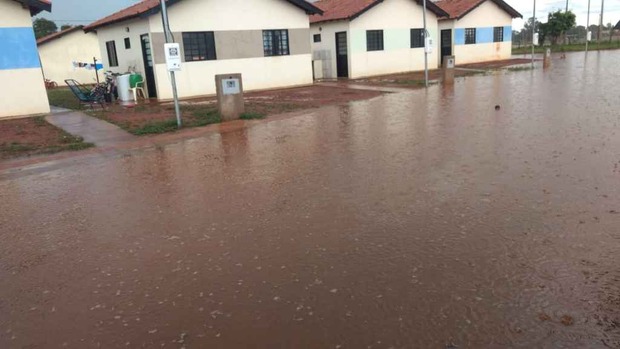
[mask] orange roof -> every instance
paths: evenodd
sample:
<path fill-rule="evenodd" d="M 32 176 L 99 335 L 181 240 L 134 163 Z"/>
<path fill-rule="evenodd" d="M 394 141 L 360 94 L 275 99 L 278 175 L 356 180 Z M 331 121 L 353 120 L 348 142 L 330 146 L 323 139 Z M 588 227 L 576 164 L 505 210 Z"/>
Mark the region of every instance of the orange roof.
<path fill-rule="evenodd" d="M 313 15 L 309 18 L 311 23 L 316 23 L 339 20 L 352 20 L 356 18 L 373 7 L 383 2 L 385 0 L 323 0 L 313 3 L 318 7 L 323 10 L 324 14 L 322 16 L 318 15 Z M 427 3 L 427 8 L 438 16 L 440 17 L 447 16 L 445 12 L 429 0 Z M 422 0 L 415 0 L 418 4 L 422 4 Z"/>
<path fill-rule="evenodd" d="M 479 6 L 487 0 L 439 0 L 434 3 L 437 5 L 449 14 L 449 19 L 460 19 Z M 503 0 L 488 0 L 493 2 L 509 14 L 514 18 L 522 18 L 522 15 Z"/>
<path fill-rule="evenodd" d="M 59 38 L 65 35 L 74 31 L 83 29 L 83 26 L 73 26 L 64 30 L 53 33 L 43 37 L 37 40 L 37 45 L 40 45 Z"/>
<path fill-rule="evenodd" d="M 84 27 L 84 30 L 88 32 L 96 29 L 100 27 L 142 16 L 148 16 L 159 12 L 160 6 L 160 0 L 142 0 L 141 2 L 121 10 L 108 16 L 98 20 Z M 284 0 L 304 10 L 309 14 L 322 13 L 320 9 L 309 3 L 304 0 Z M 170 6 L 182 0 L 166 0 L 166 3 Z M 218 0 L 222 2 L 227 0 Z"/>

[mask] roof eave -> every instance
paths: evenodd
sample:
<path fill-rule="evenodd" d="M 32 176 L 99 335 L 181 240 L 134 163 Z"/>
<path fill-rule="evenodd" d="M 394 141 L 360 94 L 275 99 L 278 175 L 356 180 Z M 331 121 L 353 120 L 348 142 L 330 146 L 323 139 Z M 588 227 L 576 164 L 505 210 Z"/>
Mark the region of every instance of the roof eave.
<path fill-rule="evenodd" d="M 306 12 L 306 14 L 311 15 L 317 14 L 321 15 L 323 14 L 323 10 L 322 10 L 316 6 L 304 0 L 287 0 L 287 1 L 296 6 L 300 8 Z"/>

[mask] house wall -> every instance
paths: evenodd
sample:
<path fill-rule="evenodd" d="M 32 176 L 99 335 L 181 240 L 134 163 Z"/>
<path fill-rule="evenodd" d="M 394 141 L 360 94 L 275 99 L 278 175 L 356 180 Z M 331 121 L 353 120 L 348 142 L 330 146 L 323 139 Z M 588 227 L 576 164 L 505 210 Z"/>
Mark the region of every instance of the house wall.
<path fill-rule="evenodd" d="M 95 70 L 87 70 L 83 68 L 74 68 L 72 62 L 76 62 L 93 63 L 93 57 L 97 58 L 98 62 L 103 62 L 98 39 L 96 33 L 85 33 L 81 30 L 76 30 L 51 41 L 39 45 L 39 52 L 45 77 L 56 82 L 60 85 L 66 85 L 64 79 L 74 79 L 83 84 L 92 83 L 96 82 Z"/>
<path fill-rule="evenodd" d="M 354 78 L 419 70 L 424 70 L 424 48 L 410 48 L 410 30 L 416 28 L 423 28 L 423 8 L 413 0 L 386 0 L 350 22 L 350 77 Z M 384 50 L 367 52 L 366 44 L 366 30 L 384 29 Z M 438 37 L 437 18 L 433 12 L 427 10 L 427 28 L 434 43 L 434 50 L 437 50 Z M 428 59 L 429 69 L 437 68 L 438 64 L 437 54 L 429 54 Z"/>
<path fill-rule="evenodd" d="M 495 60 L 507 59 L 511 57 L 512 37 L 512 17 L 493 2 L 487 1 L 459 20 L 455 21 L 454 26 L 453 38 L 454 46 L 454 53 L 457 64 L 463 64 Z M 476 28 L 476 44 L 465 45 L 465 28 Z M 493 27 L 504 27 L 504 41 L 497 43 L 493 42 Z"/>
<path fill-rule="evenodd" d="M 335 37 L 337 32 L 347 32 L 347 38 L 349 38 L 349 21 L 343 21 L 338 21 L 312 24 L 310 28 L 310 34 L 309 39 L 311 43 L 312 51 L 312 57 L 314 63 L 316 61 L 314 74 L 317 79 L 333 79 L 337 78 L 336 44 Z M 313 43 L 313 35 L 320 34 L 321 36 L 321 42 L 317 43 Z M 347 43 L 351 43 L 349 39 Z"/>
<path fill-rule="evenodd" d="M 140 35 L 149 34 L 149 22 L 145 19 L 136 19 L 104 27 L 97 29 L 97 33 L 99 48 L 104 66 L 104 71 L 109 70 L 116 73 L 124 73 L 132 71 L 145 75 L 143 55 Z M 118 61 L 118 66 L 114 67 L 110 66 L 106 44 L 109 40 L 115 42 Z M 130 38 L 131 49 L 125 49 L 124 38 Z"/>
<path fill-rule="evenodd" d="M 312 84 L 312 67 L 309 34 L 309 17 L 303 10 L 283 0 L 186 0 L 169 7 L 168 11 L 171 29 L 177 42 L 181 44 L 183 57 L 182 33 L 194 31 L 214 31 L 217 59 L 210 61 L 186 62 L 182 64 L 182 71 L 176 74 L 179 96 L 185 98 L 216 94 L 215 74 L 242 73 L 244 90 L 256 90 Z M 172 94 L 162 49 L 164 38 L 160 14 L 149 17 L 149 23 L 152 34 L 155 63 L 155 72 L 159 99 L 172 99 Z M 289 36 L 290 56 L 264 57 L 262 34 L 264 29 L 288 29 Z"/>
<path fill-rule="evenodd" d="M 37 50 L 36 42 L 32 26 L 30 11 L 22 7 L 19 3 L 12 1 L 0 1 L 0 54 L 0 104 L 0 118 L 48 113 L 50 110 Z"/>

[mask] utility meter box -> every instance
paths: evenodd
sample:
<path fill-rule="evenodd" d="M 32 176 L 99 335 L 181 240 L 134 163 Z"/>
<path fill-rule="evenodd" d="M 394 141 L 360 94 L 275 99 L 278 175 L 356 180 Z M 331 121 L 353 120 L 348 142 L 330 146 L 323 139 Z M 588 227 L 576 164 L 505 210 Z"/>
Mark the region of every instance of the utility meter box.
<path fill-rule="evenodd" d="M 180 45 L 177 43 L 165 43 L 164 46 L 165 58 L 167 66 L 168 71 L 181 71 L 181 64 Z"/>
<path fill-rule="evenodd" d="M 592 39 L 592 33 L 591 31 L 587 31 L 587 41 L 591 41 Z"/>
<path fill-rule="evenodd" d="M 539 45 L 539 34 L 537 33 L 535 33 L 533 39 L 533 45 L 535 46 Z"/>
<path fill-rule="evenodd" d="M 442 68 L 443 76 L 443 80 L 444 84 L 453 84 L 454 82 L 455 56 L 444 56 L 443 59 L 443 64 Z"/>
<path fill-rule="evenodd" d="M 428 36 L 425 40 L 425 53 L 430 54 L 433 52 L 433 39 L 429 37 Z"/>
<path fill-rule="evenodd" d="M 216 89 L 217 93 L 218 108 L 222 119 L 225 121 L 239 119 L 240 115 L 245 112 L 242 77 L 242 74 L 222 74 L 215 76 Z"/>

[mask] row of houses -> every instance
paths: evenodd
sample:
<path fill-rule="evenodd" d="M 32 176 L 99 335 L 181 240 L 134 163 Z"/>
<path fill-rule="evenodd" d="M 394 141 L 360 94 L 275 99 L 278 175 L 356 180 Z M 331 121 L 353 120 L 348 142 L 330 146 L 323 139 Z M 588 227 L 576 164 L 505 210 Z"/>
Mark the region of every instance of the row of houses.
<path fill-rule="evenodd" d="M 424 33 L 422 0 L 326 0 L 310 2 L 302 0 L 167 0 L 173 40 L 181 45 L 182 71 L 177 74 L 178 91 L 183 99 L 215 94 L 214 74 L 242 73 L 246 91 L 310 85 L 316 79 L 355 78 L 420 70 L 424 69 Z M 60 83 L 69 77 L 89 84 L 93 79 L 93 72 L 75 67 L 76 62 L 92 62 L 93 57 L 100 57 L 105 69 L 118 73 L 137 72 L 145 76 L 147 93 L 152 99 L 169 100 L 172 96 L 163 48 L 165 41 L 158 0 L 145 0 L 83 27 L 74 27 L 39 40 L 39 53 L 45 77 Z M 429 56 L 429 69 L 439 68 L 443 56 L 454 55 L 458 64 L 504 59 L 511 57 L 511 19 L 522 16 L 503 0 L 427 0 L 427 31 L 434 44 L 434 50 Z M 50 8 L 48 0 L 0 0 L 3 5 L 19 5 L 30 12 L 25 16 Z M 35 69 L 41 67 L 37 60 L 32 64 Z"/>

